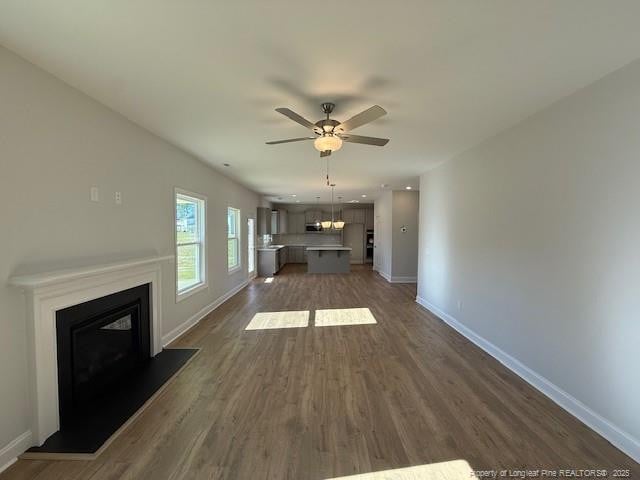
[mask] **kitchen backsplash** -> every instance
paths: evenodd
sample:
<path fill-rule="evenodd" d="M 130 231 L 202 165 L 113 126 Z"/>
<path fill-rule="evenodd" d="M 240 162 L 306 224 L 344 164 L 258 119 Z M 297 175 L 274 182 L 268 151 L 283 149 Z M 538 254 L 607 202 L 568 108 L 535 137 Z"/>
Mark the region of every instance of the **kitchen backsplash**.
<path fill-rule="evenodd" d="M 258 240 L 256 245 L 258 248 L 267 246 L 272 243 L 272 235 L 258 235 Z"/>
<path fill-rule="evenodd" d="M 342 244 L 342 234 L 325 234 L 312 233 L 310 234 L 278 234 L 272 235 L 272 244 L 276 244 L 289 245 L 294 244 L 317 245 Z"/>

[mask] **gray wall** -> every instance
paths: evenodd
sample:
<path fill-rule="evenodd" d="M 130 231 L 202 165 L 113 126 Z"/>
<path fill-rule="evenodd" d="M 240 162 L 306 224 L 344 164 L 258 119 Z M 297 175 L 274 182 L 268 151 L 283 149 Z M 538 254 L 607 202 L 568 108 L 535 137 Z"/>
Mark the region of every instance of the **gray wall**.
<path fill-rule="evenodd" d="M 393 191 L 392 218 L 392 261 L 391 270 L 392 278 L 399 279 L 412 279 L 415 281 L 417 274 L 418 239 L 419 235 L 418 219 L 419 203 L 419 192 L 415 191 Z M 406 232 L 401 231 L 403 226 L 406 228 Z"/>
<path fill-rule="evenodd" d="M 386 191 L 375 201 L 375 238 L 374 269 L 380 272 L 383 277 L 390 281 L 400 281 L 415 282 L 417 273 L 418 253 L 418 229 L 419 191 Z M 407 228 L 406 233 L 401 231 L 402 226 Z"/>
<path fill-rule="evenodd" d="M 21 293 L 7 286 L 7 279 L 17 272 L 35 269 L 42 265 L 63 266 L 88 262 L 92 258 L 113 258 L 154 254 L 174 254 L 173 188 L 177 186 L 208 196 L 208 251 L 209 289 L 176 304 L 174 265 L 167 265 L 163 272 L 164 333 L 168 332 L 246 279 L 246 270 L 228 276 L 226 262 L 226 206 L 230 204 L 242 210 L 245 226 L 247 214 L 255 215 L 259 196 L 219 174 L 196 159 L 128 121 L 124 118 L 0 47 L 0 106 L 0 217 L 3 223 L 0 238 L 0 368 L 0 448 L 30 428 L 27 413 L 27 368 L 25 303 Z M 98 204 L 88 201 L 92 184 L 100 187 L 101 200 Z M 123 193 L 123 204 L 118 207 L 112 199 L 116 189 Z"/>
<path fill-rule="evenodd" d="M 419 296 L 559 387 L 628 436 L 628 442 L 640 452 L 640 359 L 637 352 L 640 339 L 640 214 L 640 61 L 635 62 L 544 110 L 490 140 L 425 174 L 421 179 Z"/>

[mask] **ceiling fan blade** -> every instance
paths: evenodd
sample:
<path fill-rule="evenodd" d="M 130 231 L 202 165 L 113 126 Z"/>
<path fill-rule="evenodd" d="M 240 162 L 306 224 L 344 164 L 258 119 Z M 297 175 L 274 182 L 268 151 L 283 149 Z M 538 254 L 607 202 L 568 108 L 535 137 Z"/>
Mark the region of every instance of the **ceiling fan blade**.
<path fill-rule="evenodd" d="M 331 150 L 328 150 L 320 152 L 320 156 L 321 158 L 326 157 L 331 155 L 332 151 Z"/>
<path fill-rule="evenodd" d="M 353 143 L 357 143 L 378 146 L 382 146 L 386 145 L 389 141 L 389 139 L 380 138 L 347 134 L 340 134 L 339 136 L 343 141 Z"/>
<path fill-rule="evenodd" d="M 302 141 L 315 139 L 317 137 L 300 137 L 298 138 L 288 139 L 284 140 L 272 141 L 264 142 L 269 145 L 270 145 L 286 143 Z"/>
<path fill-rule="evenodd" d="M 387 113 L 382 107 L 376 105 L 354 116 L 348 120 L 335 127 L 337 133 L 350 131 L 363 125 L 371 122 L 379 118 Z"/>
<path fill-rule="evenodd" d="M 295 122 L 311 130 L 318 131 L 319 127 L 314 124 L 298 114 L 287 108 L 276 108 L 275 110 L 289 118 Z"/>

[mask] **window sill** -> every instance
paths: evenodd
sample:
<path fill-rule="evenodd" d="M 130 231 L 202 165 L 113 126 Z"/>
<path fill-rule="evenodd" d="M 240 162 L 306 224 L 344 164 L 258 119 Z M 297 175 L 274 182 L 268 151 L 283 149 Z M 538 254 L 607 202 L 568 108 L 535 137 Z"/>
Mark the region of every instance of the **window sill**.
<path fill-rule="evenodd" d="M 229 269 L 228 270 L 228 274 L 231 275 L 236 273 L 242 270 L 242 266 L 240 265 L 237 266 L 233 268 Z"/>
<path fill-rule="evenodd" d="M 176 293 L 176 303 L 180 302 L 195 294 L 207 289 L 208 289 L 208 282 L 202 282 L 204 283 L 197 284 L 185 290 Z"/>

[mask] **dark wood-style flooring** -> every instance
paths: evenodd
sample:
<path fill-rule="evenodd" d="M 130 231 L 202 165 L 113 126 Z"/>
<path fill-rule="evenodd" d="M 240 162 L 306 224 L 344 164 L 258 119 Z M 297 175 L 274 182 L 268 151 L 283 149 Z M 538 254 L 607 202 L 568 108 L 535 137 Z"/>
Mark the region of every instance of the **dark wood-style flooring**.
<path fill-rule="evenodd" d="M 200 354 L 180 373 L 169 387 L 95 461 L 50 461 L 20 460 L 1 475 L 2 479 L 258 479 L 320 479 L 464 458 L 474 469 L 513 468 L 629 468 L 639 476 L 639 465 L 414 302 L 415 285 L 389 284 L 367 267 L 358 267 L 349 275 L 306 275 L 302 266 L 290 265 L 269 285 L 258 279 L 220 307 L 173 345 L 202 348 Z M 334 327 L 310 327 L 244 332 L 245 327 L 256 312 L 369 307 L 378 324 Z"/>

